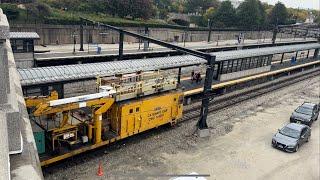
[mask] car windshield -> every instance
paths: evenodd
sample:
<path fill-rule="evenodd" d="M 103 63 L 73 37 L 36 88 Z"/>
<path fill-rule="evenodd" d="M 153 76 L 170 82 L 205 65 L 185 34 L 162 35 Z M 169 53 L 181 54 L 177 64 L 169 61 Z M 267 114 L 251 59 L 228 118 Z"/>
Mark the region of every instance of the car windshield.
<path fill-rule="evenodd" d="M 292 137 L 293 138 L 297 138 L 295 139 L 299 138 L 300 134 L 300 132 L 298 130 L 292 129 L 288 127 L 285 127 L 281 129 L 280 132 L 282 134 L 286 136 Z"/>
<path fill-rule="evenodd" d="M 299 107 L 295 110 L 296 112 L 308 115 L 312 115 L 312 110 L 308 108 L 301 106 Z"/>

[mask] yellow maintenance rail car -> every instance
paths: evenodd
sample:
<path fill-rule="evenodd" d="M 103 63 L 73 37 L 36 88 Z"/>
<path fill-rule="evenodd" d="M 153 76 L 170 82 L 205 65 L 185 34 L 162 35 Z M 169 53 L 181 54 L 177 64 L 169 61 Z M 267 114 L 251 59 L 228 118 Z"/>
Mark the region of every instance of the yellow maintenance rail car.
<path fill-rule="evenodd" d="M 33 98 L 34 102 L 29 104 L 32 109 L 32 113 L 30 113 L 30 119 L 38 126 L 42 128 L 45 135 L 45 151 L 39 154 L 42 167 L 75 155 L 116 141 L 165 124 L 174 124 L 182 118 L 183 106 L 183 93 L 176 90 L 172 90 L 132 99 L 121 101 L 116 101 L 117 97 L 119 98 L 119 93 L 112 89 L 108 89 L 103 92 L 81 96 L 62 99 L 57 99 L 54 92 L 54 98 L 46 97 L 42 97 L 37 101 Z"/>

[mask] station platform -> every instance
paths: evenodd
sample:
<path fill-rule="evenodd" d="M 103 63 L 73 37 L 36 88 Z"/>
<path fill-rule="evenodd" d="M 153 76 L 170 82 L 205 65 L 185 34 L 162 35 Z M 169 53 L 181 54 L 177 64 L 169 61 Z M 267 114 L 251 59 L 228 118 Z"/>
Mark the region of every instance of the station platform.
<path fill-rule="evenodd" d="M 66 44 L 64 45 L 57 45 L 35 46 L 35 53 L 34 57 L 36 61 L 43 61 L 64 59 L 85 58 L 95 57 L 114 56 L 118 55 L 119 44 L 90 44 L 88 47 L 88 44 L 84 44 L 84 51 L 79 51 L 81 45 L 77 44 L 75 46 L 72 44 Z M 243 44 L 239 45 L 236 40 L 225 40 L 208 42 L 204 41 L 200 42 L 185 42 L 187 43 L 179 42 L 173 42 L 173 44 L 192 49 L 197 50 L 208 50 L 216 48 L 226 48 L 238 46 L 263 45 L 267 45 L 272 43 L 271 39 L 247 39 Z M 170 52 L 175 51 L 155 44 L 150 43 L 149 47 L 145 52 L 143 49 L 143 44 L 135 43 L 124 43 L 124 54 L 144 54 L 166 52 Z M 316 39 L 310 38 L 306 39 L 301 38 L 290 39 L 280 39 L 275 42 L 279 44 L 285 43 L 300 42 L 314 41 Z M 97 47 L 101 47 L 101 52 L 97 54 Z M 73 52 L 74 46 L 76 51 Z"/>
<path fill-rule="evenodd" d="M 181 83 L 180 85 L 186 96 L 187 95 L 196 94 L 200 92 L 204 85 L 204 74 L 202 74 L 202 81 L 198 83 L 194 82 L 196 81 L 191 81 L 191 73 L 190 76 L 185 76 L 181 78 Z M 298 59 L 296 62 L 292 63 L 290 59 L 288 59 L 284 60 L 282 64 L 278 61 L 272 63 L 271 67 L 271 71 L 267 73 L 277 72 L 275 71 L 280 71 L 283 69 L 292 68 L 304 65 L 305 64 L 316 62 L 319 62 L 319 59 L 307 59 L 303 58 L 305 59 Z M 215 80 L 213 81 L 213 85 L 219 85 L 223 86 L 223 84 L 225 84 L 229 82 L 236 81 L 240 79 L 235 79 L 237 80 L 219 81 Z M 244 79 L 249 78 L 247 77 L 243 77 L 239 80 Z M 258 75 L 260 74 L 255 74 Z"/>

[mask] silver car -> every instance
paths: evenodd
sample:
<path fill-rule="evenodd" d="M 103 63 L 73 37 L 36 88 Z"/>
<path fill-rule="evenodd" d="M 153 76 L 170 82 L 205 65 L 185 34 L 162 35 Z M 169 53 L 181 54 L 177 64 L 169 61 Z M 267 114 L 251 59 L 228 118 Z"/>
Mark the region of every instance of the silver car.
<path fill-rule="evenodd" d="M 289 123 L 281 129 L 279 129 L 277 133 L 273 136 L 272 141 L 272 146 L 279 149 L 289 152 L 294 152 L 298 151 L 299 147 L 306 142 L 308 142 L 311 135 L 311 128 L 308 126 L 303 124 Z"/>

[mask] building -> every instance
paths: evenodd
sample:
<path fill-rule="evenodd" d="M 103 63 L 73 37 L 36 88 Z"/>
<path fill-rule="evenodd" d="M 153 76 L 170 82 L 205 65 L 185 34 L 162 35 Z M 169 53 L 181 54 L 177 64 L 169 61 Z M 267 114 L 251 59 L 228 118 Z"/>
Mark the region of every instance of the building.
<path fill-rule="evenodd" d="M 10 39 L 12 50 L 13 51 L 16 64 L 17 68 L 30 68 L 34 67 L 34 41 L 40 39 L 39 35 L 35 32 L 10 32 Z"/>
<path fill-rule="evenodd" d="M 313 15 L 311 11 L 308 13 L 307 19 L 306 17 L 305 23 L 313 24 L 315 19 L 315 15 Z"/>

